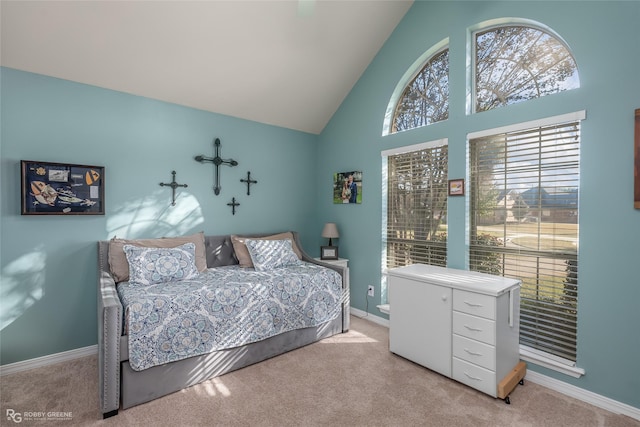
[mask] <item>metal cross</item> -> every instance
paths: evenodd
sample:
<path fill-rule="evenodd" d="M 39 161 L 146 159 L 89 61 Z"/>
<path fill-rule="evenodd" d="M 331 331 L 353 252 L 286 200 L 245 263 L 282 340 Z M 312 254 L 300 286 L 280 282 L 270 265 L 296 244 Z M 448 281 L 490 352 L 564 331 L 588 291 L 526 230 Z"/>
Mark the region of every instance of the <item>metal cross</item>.
<path fill-rule="evenodd" d="M 241 205 L 235 201 L 235 197 L 233 197 L 231 203 L 227 203 L 227 206 L 231 206 L 232 208 L 232 215 L 235 215 L 236 206 L 237 206 Z"/>
<path fill-rule="evenodd" d="M 247 179 L 240 179 L 240 181 L 247 184 L 247 195 L 250 195 L 250 185 L 253 184 L 257 183 L 257 181 L 255 180 L 251 180 L 250 173 L 250 171 L 248 171 L 247 174 Z"/>
<path fill-rule="evenodd" d="M 171 187 L 172 191 L 172 201 L 171 206 L 175 206 L 175 192 L 176 188 L 181 187 L 187 188 L 187 184 L 178 184 L 175 179 L 176 173 L 175 171 L 172 171 L 172 182 L 170 183 L 160 183 L 159 185 L 165 187 L 163 186 L 167 186 Z"/>
<path fill-rule="evenodd" d="M 215 150 L 215 157 L 210 157 L 199 155 L 194 158 L 197 161 L 202 163 L 207 162 L 212 162 L 215 166 L 215 182 L 214 191 L 215 195 L 219 195 L 221 189 L 220 182 L 219 170 L 219 166 L 224 164 L 228 165 L 232 167 L 238 165 L 238 162 L 232 159 L 221 159 L 219 152 L 221 143 L 219 138 L 216 138 L 214 142 Z"/>

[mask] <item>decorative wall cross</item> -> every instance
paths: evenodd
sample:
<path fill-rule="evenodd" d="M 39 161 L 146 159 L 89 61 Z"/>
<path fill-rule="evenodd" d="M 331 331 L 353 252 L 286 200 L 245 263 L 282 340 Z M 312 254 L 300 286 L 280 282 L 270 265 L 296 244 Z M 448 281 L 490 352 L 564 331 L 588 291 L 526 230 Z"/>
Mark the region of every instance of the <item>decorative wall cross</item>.
<path fill-rule="evenodd" d="M 219 166 L 222 165 L 237 166 L 238 162 L 232 159 L 222 159 L 219 154 L 220 147 L 221 143 L 219 138 L 216 138 L 214 142 L 215 150 L 215 157 L 208 157 L 201 155 L 196 156 L 194 159 L 197 161 L 202 163 L 209 162 L 213 163 L 215 166 L 215 182 L 214 191 L 215 195 L 219 195 L 221 188 L 219 181 L 220 181 L 219 172 Z"/>
<path fill-rule="evenodd" d="M 237 206 L 241 205 L 235 201 L 235 197 L 233 197 L 231 203 L 227 203 L 227 206 L 231 206 L 232 208 L 232 215 L 235 215 L 236 206 Z"/>
<path fill-rule="evenodd" d="M 175 179 L 176 175 L 176 171 L 172 171 L 172 182 L 170 183 L 160 183 L 159 185 L 164 187 L 165 186 L 169 186 L 172 190 L 172 201 L 171 206 L 175 206 L 175 192 L 176 188 L 181 187 L 187 188 L 187 184 L 178 184 Z"/>
<path fill-rule="evenodd" d="M 250 173 L 250 171 L 248 171 L 247 174 L 247 179 L 240 179 L 240 181 L 247 184 L 247 195 L 250 195 L 250 185 L 253 184 L 257 183 L 257 181 L 255 180 L 251 180 Z"/>

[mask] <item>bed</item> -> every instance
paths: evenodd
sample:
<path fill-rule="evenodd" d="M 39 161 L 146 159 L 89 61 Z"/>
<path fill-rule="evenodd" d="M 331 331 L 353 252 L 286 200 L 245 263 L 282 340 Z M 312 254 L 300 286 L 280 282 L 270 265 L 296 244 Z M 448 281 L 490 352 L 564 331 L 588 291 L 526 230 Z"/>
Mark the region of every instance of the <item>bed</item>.
<path fill-rule="evenodd" d="M 199 233 L 175 242 L 169 239 L 98 241 L 99 280 L 98 303 L 99 390 L 100 406 L 104 418 L 117 415 L 119 408 L 125 409 L 340 333 L 349 330 L 349 290 L 348 275 L 343 267 L 317 261 L 303 251 L 296 231 L 270 235 L 237 236 L 233 235 L 205 236 Z M 194 251 L 201 256 L 192 263 L 200 270 L 175 282 L 146 283 L 141 287 L 138 275 L 128 277 L 128 266 L 118 264 L 124 255 L 156 251 L 155 246 L 173 247 L 185 241 L 184 247 L 191 250 L 192 240 L 203 247 Z M 263 244 L 265 240 L 274 240 L 269 245 L 291 242 L 298 261 L 267 269 L 259 258 L 254 266 L 248 260 L 246 246 Z"/>

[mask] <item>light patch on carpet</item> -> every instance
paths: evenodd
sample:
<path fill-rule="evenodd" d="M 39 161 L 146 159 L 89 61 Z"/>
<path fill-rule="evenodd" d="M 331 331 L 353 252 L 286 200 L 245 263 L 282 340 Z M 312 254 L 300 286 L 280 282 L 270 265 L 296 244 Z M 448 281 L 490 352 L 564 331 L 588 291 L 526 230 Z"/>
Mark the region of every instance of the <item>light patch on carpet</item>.
<path fill-rule="evenodd" d="M 194 392 L 198 395 L 202 396 L 203 395 L 214 397 L 220 395 L 224 397 L 228 397 L 231 396 L 231 392 L 227 386 L 223 382 L 220 378 L 216 378 L 209 380 L 182 390 L 179 392 L 183 393 Z"/>
<path fill-rule="evenodd" d="M 348 333 L 335 335 L 331 337 L 322 340 L 318 343 L 325 344 L 335 344 L 366 343 L 376 343 L 379 341 L 357 331 L 350 330 Z"/>

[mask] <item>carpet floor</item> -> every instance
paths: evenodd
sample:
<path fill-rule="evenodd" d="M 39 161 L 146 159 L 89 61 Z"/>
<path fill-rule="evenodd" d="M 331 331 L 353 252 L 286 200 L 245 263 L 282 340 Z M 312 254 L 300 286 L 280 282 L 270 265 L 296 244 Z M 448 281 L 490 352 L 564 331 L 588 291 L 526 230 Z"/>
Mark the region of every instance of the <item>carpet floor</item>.
<path fill-rule="evenodd" d="M 388 347 L 388 328 L 353 316 L 350 331 L 205 382 L 142 405 L 120 411 L 117 416 L 102 420 L 98 407 L 97 355 L 0 377 L 1 425 L 164 426 L 477 426 L 580 426 L 640 427 L 640 421 L 601 409 L 527 381 L 512 392 L 509 405 L 390 353 Z M 18 414 L 22 422 L 16 423 Z"/>

